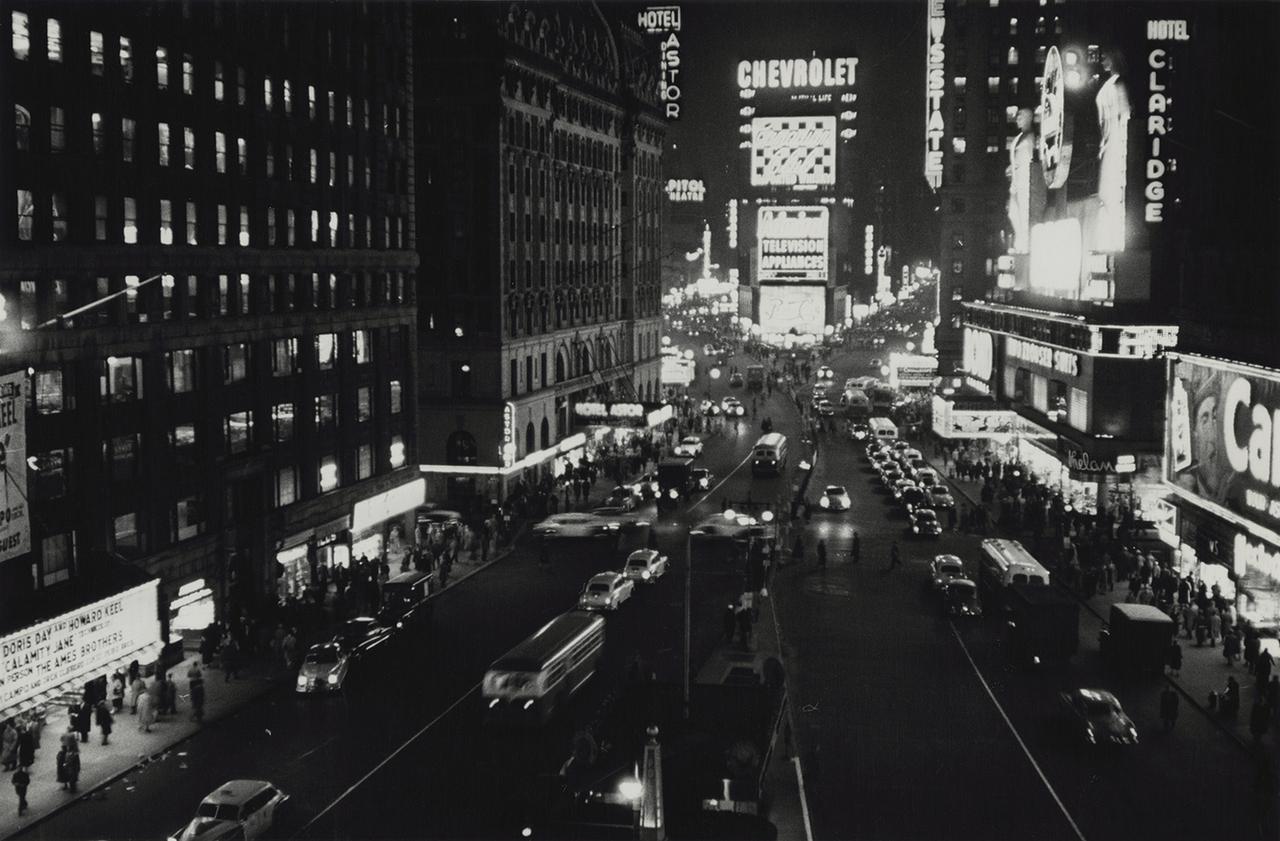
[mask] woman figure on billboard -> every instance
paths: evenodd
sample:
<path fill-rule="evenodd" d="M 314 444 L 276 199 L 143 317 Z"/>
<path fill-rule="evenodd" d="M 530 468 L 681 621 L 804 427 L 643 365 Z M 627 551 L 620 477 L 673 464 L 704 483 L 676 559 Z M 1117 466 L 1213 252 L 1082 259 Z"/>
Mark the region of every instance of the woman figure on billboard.
<path fill-rule="evenodd" d="M 1115 50 L 1107 50 L 1102 57 L 1103 70 L 1110 75 L 1099 89 L 1095 99 L 1100 131 L 1098 192 L 1099 210 L 1096 240 L 1101 251 L 1123 251 L 1125 243 L 1125 221 L 1124 204 L 1126 179 L 1128 127 L 1131 110 L 1126 84 L 1123 77 L 1125 68 L 1121 54 Z"/>

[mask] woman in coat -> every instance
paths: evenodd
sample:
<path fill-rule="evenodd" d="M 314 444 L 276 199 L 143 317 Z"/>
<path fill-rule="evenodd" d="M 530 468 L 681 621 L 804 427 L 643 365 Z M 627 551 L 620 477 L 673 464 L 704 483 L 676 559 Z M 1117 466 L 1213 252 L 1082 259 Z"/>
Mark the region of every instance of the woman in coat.
<path fill-rule="evenodd" d="M 4 771 L 10 771 L 14 769 L 17 759 L 16 755 L 18 738 L 18 734 L 11 721 L 5 721 L 3 733 L 0 737 L 0 764 Z"/>
<path fill-rule="evenodd" d="M 146 692 L 146 686 L 144 681 L 140 675 L 130 679 L 129 687 L 125 702 L 130 706 L 131 714 L 137 714 L 140 696 Z"/>
<path fill-rule="evenodd" d="M 137 702 L 138 722 L 138 730 L 144 732 L 151 732 L 150 728 L 155 719 L 155 699 L 153 693 L 144 688 L 139 695 Z"/>
<path fill-rule="evenodd" d="M 74 793 L 77 789 L 78 781 L 80 774 L 80 756 L 78 752 L 67 752 L 64 759 L 64 767 L 67 783 L 70 791 Z"/>
<path fill-rule="evenodd" d="M 18 734 L 17 747 L 18 766 L 22 768 L 28 768 L 34 765 L 36 746 L 35 734 L 33 726 L 29 724 L 24 724 Z"/>
<path fill-rule="evenodd" d="M 110 707 L 105 700 L 98 703 L 95 709 L 96 723 L 102 734 L 102 744 L 107 746 L 113 727 L 113 716 Z"/>

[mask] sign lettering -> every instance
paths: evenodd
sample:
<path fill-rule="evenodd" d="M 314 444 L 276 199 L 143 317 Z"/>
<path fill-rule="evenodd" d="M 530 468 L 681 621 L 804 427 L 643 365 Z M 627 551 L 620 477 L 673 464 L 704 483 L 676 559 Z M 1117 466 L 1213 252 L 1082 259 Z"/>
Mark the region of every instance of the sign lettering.
<path fill-rule="evenodd" d="M 741 91 L 763 88 L 841 88 L 855 86 L 857 57 L 830 58 L 822 59 L 817 57 L 809 59 L 781 59 L 746 61 L 739 62 L 737 70 L 737 80 Z"/>
<path fill-rule="evenodd" d="M 754 118 L 751 124 L 751 186 L 797 186 L 830 185 L 835 184 L 836 144 L 836 117 L 819 116 L 815 117 L 775 118 Z"/>
<path fill-rule="evenodd" d="M 941 106 L 945 88 L 945 41 L 946 13 L 944 0 L 929 0 L 927 27 L 926 101 L 926 148 L 924 174 L 931 189 L 936 190 L 941 186 L 943 171 L 943 149 L 944 123 Z"/>
<path fill-rule="evenodd" d="M 1053 370 L 1071 377 L 1079 376 L 1079 358 L 1076 353 L 1008 336 L 1006 340 L 1006 354 L 1010 357 Z"/>
<path fill-rule="evenodd" d="M 829 233 L 829 209 L 824 207 L 765 207 L 758 210 L 757 233 L 759 241 L 758 279 L 765 281 L 800 281 L 825 282 L 828 275 Z"/>

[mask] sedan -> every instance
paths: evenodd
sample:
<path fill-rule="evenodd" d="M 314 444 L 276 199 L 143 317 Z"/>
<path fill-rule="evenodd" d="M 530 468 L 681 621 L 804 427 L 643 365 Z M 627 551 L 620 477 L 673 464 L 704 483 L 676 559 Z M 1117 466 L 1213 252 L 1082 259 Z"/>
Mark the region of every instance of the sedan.
<path fill-rule="evenodd" d="M 296 691 L 300 693 L 327 692 L 340 690 L 349 671 L 350 655 L 337 645 L 331 642 L 314 645 L 307 651 L 296 680 Z"/>
<path fill-rule="evenodd" d="M 943 510 L 955 508 L 955 501 L 946 487 L 939 486 L 926 489 L 926 505 L 936 510 Z"/>
<path fill-rule="evenodd" d="M 745 415 L 745 408 L 739 399 L 732 397 L 726 397 L 721 402 L 720 407 L 724 414 L 731 417 L 741 417 Z"/>
<path fill-rule="evenodd" d="M 676 456 L 694 457 L 701 456 L 703 449 L 703 441 L 697 436 L 691 435 L 683 438 L 676 446 L 673 451 Z"/>
<path fill-rule="evenodd" d="M 834 405 L 827 399 L 822 399 L 816 406 L 817 414 L 822 417 L 834 417 L 836 409 Z"/>
<path fill-rule="evenodd" d="M 1110 692 L 1103 690 L 1082 688 L 1060 693 L 1059 697 L 1072 728 L 1078 731 L 1089 744 L 1136 744 L 1138 740 L 1136 728 L 1124 711 L 1118 699 Z"/>
<path fill-rule="evenodd" d="M 607 572 L 594 575 L 587 583 L 578 601 L 578 607 L 590 610 L 616 610 L 620 604 L 630 598 L 634 590 L 635 582 L 618 572 Z"/>
<path fill-rule="evenodd" d="M 611 530 L 609 522 L 589 513 L 575 512 L 553 514 L 535 525 L 532 530 L 534 534 L 547 539 L 581 537 L 607 537 L 616 532 L 616 528 Z"/>
<path fill-rule="evenodd" d="M 937 537 L 941 535 L 942 528 L 934 511 L 926 508 L 919 508 L 908 515 L 909 525 L 911 534 L 924 537 Z"/>
<path fill-rule="evenodd" d="M 953 580 L 964 578 L 965 574 L 963 563 L 958 556 L 950 554 L 939 554 L 930 563 L 930 577 L 931 589 L 940 592 Z"/>
<path fill-rule="evenodd" d="M 381 624 L 374 617 L 358 617 L 345 621 L 331 641 L 341 650 L 348 654 L 366 652 L 388 640 L 391 634 L 391 629 Z"/>
<path fill-rule="evenodd" d="M 872 440 L 865 446 L 865 452 L 868 459 L 870 459 L 879 454 L 886 451 L 887 449 L 883 443 L 877 440 Z"/>
<path fill-rule="evenodd" d="M 922 488 L 929 489 L 936 487 L 939 483 L 939 479 L 935 470 L 930 467 L 924 467 L 917 470 L 916 477 L 916 481 Z"/>
<path fill-rule="evenodd" d="M 635 581 L 653 584 L 668 571 L 669 561 L 668 557 L 652 549 L 641 549 L 633 552 L 628 556 L 623 573 L 626 578 Z"/>
<path fill-rule="evenodd" d="M 690 480 L 694 488 L 701 490 L 709 490 L 714 479 L 714 475 L 709 469 L 703 468 L 693 468 L 690 472 Z"/>
<path fill-rule="evenodd" d="M 823 365 L 818 368 L 816 376 L 819 381 L 828 380 L 833 380 L 835 376 L 833 369 L 829 366 Z"/>
<path fill-rule="evenodd" d="M 840 485 L 828 485 L 819 500 L 819 505 L 822 509 L 832 511 L 848 511 L 851 506 L 851 499 L 845 487 Z"/>
<path fill-rule="evenodd" d="M 903 477 L 894 481 L 889 486 L 896 501 L 901 501 L 903 497 L 903 493 L 907 490 L 917 488 L 912 480 L 908 478 Z"/>
<path fill-rule="evenodd" d="M 907 514 L 923 506 L 925 498 L 924 492 L 917 486 L 904 487 L 899 499 Z"/>
<path fill-rule="evenodd" d="M 633 485 L 643 496 L 656 497 L 660 491 L 659 481 L 656 473 L 646 473 L 638 478 Z"/>
<path fill-rule="evenodd" d="M 953 578 L 942 588 L 942 602 L 945 613 L 950 616 L 963 616 L 980 617 L 982 613 L 982 608 L 976 586 L 973 581 L 963 578 Z"/>
<path fill-rule="evenodd" d="M 708 399 L 704 399 L 700 405 L 700 409 L 703 415 L 710 417 L 718 416 L 721 412 L 721 407 L 716 403 Z"/>
<path fill-rule="evenodd" d="M 745 540 L 750 536 L 752 527 L 756 524 L 755 518 L 747 515 L 738 515 L 731 519 L 721 515 L 708 518 L 689 531 L 690 538 L 703 540 L 720 539 Z"/>
<path fill-rule="evenodd" d="M 865 440 L 870 433 L 869 425 L 864 422 L 859 421 L 852 424 L 850 428 L 850 434 L 853 439 L 859 441 Z"/>
<path fill-rule="evenodd" d="M 881 468 L 880 474 L 882 483 L 888 488 L 893 488 L 896 483 L 904 477 L 901 471 L 895 464 L 888 463 Z"/>
<path fill-rule="evenodd" d="M 744 378 L 742 374 L 738 372 L 735 372 L 729 376 L 728 385 L 731 387 L 742 387 L 744 384 Z"/>
<path fill-rule="evenodd" d="M 883 365 L 882 359 L 878 357 L 873 357 L 868 363 L 868 368 L 873 369 L 878 371 Z"/>
<path fill-rule="evenodd" d="M 222 839 L 243 839 L 249 841 L 261 837 L 270 830 L 278 813 L 289 797 L 271 784 L 260 780 L 233 780 L 227 782 L 204 798 L 198 807 L 196 816 L 178 833 L 170 837 L 169 841 L 218 841 Z"/>

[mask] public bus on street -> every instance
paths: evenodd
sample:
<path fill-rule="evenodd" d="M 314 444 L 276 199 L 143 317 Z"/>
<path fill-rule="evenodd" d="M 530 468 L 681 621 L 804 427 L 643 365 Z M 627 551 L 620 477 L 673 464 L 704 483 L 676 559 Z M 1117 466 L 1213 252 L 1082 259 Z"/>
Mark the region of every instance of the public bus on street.
<path fill-rule="evenodd" d="M 749 389 L 757 391 L 763 390 L 765 386 L 765 370 L 763 365 L 749 365 L 746 370 L 746 384 Z"/>
<path fill-rule="evenodd" d="M 493 663 L 483 678 L 482 693 L 492 722 L 541 723 L 549 719 L 556 709 L 592 677 L 603 651 L 605 620 L 598 614 L 574 610 L 558 616 Z"/>
<path fill-rule="evenodd" d="M 755 444 L 751 458 L 751 471 L 753 476 L 772 475 L 780 475 L 785 469 L 787 461 L 787 439 L 783 434 L 771 432 L 762 436 Z"/>

